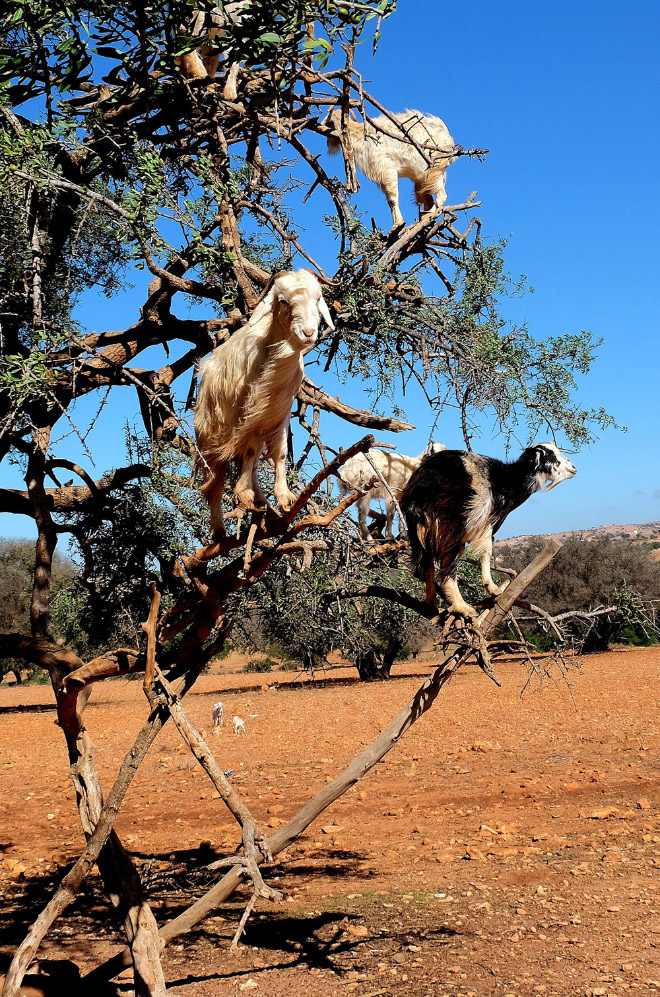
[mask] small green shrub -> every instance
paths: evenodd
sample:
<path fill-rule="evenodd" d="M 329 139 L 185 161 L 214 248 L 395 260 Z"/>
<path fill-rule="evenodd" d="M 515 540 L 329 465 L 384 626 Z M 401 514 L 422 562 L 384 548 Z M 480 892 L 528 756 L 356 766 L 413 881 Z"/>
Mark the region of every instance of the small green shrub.
<path fill-rule="evenodd" d="M 277 667 L 278 663 L 269 657 L 264 659 L 254 659 L 247 662 L 243 668 L 243 672 L 250 673 L 264 673 L 271 672 L 273 667 Z"/>

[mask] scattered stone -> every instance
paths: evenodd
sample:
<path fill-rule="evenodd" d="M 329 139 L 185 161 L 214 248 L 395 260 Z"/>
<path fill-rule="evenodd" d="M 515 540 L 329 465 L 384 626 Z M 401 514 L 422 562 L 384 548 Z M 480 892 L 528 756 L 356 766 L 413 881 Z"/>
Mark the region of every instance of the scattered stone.
<path fill-rule="evenodd" d="M 475 861 L 479 861 L 484 862 L 486 858 L 485 854 L 479 849 L 473 846 L 468 846 L 466 849 L 466 853 L 465 858 Z"/>
<path fill-rule="evenodd" d="M 619 812 L 619 807 L 614 806 L 604 808 L 593 811 L 591 814 L 580 813 L 582 817 L 587 817 L 587 819 L 606 820 L 618 814 Z"/>

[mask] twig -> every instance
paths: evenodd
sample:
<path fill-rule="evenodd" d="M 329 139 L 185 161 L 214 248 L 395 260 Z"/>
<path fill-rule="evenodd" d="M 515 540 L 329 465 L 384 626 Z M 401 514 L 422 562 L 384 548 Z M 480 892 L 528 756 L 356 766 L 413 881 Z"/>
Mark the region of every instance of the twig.
<path fill-rule="evenodd" d="M 156 633 L 158 614 L 161 598 L 155 582 L 151 583 L 152 600 L 147 621 L 141 625 L 147 636 L 147 647 L 145 663 L 145 670 L 143 683 L 144 693 L 153 709 L 155 695 L 153 687 L 154 683 L 156 663 Z"/>

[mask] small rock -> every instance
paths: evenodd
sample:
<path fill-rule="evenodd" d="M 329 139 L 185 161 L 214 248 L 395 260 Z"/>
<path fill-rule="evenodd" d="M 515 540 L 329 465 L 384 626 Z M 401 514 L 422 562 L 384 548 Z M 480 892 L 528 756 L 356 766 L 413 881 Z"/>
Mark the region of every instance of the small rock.
<path fill-rule="evenodd" d="M 619 808 L 614 806 L 604 808 L 593 811 L 588 817 L 588 819 L 605 820 L 619 813 Z"/>
<path fill-rule="evenodd" d="M 638 800 L 637 805 L 637 809 L 643 810 L 647 810 L 651 809 L 651 803 L 648 798 L 644 797 Z"/>
<path fill-rule="evenodd" d="M 479 849 L 473 846 L 468 846 L 466 849 L 466 858 L 471 860 L 476 861 L 484 862 L 486 859 L 485 854 Z"/>

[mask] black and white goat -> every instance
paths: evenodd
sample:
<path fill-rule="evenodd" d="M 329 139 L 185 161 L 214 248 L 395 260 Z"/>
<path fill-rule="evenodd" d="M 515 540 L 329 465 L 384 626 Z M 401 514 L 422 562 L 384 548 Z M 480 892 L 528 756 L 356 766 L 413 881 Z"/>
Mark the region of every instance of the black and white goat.
<path fill-rule="evenodd" d="M 503 589 L 491 578 L 492 539 L 510 512 L 539 490 L 548 491 L 562 481 L 575 475 L 576 468 L 553 443 L 540 443 L 526 449 L 518 459 L 510 463 L 464 451 L 448 450 L 428 456 L 412 475 L 400 499 L 400 505 L 407 522 L 414 574 L 426 582 L 426 602 L 431 605 L 436 599 L 435 566 L 439 571 L 439 586 L 450 612 L 474 618 L 477 613 L 462 597 L 457 584 L 457 564 L 466 545 L 470 543 L 476 556 L 480 556 L 483 585 L 490 594 L 499 595 Z"/>

